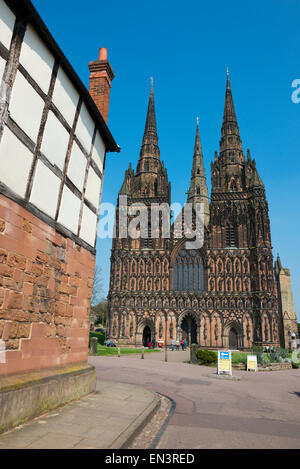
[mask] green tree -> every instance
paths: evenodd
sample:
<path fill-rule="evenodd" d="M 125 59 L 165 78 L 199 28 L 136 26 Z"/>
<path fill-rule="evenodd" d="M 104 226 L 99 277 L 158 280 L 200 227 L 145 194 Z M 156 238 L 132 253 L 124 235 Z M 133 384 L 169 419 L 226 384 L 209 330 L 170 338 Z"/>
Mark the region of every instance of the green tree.
<path fill-rule="evenodd" d="M 101 325 L 105 327 L 106 323 L 107 315 L 107 303 L 106 299 L 103 298 L 96 306 L 92 306 L 91 308 L 92 314 L 94 318 L 94 323 L 97 327 L 97 325 Z"/>

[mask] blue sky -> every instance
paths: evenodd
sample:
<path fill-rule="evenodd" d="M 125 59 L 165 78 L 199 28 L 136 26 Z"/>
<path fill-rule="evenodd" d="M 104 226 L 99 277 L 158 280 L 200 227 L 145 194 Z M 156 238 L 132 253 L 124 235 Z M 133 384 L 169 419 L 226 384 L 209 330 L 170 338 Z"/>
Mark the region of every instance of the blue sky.
<path fill-rule="evenodd" d="M 210 163 L 219 144 L 224 102 L 227 64 L 230 70 L 231 83 L 244 151 L 249 147 L 266 188 L 269 204 L 274 255 L 280 254 L 283 265 L 291 269 L 295 307 L 300 319 L 300 294 L 298 290 L 300 279 L 299 246 L 299 195 L 300 157 L 299 153 L 300 105 L 292 102 L 292 81 L 299 78 L 300 37 L 299 32 L 300 0 L 271 0 L 257 1 L 216 0 L 212 2 L 188 0 L 184 2 L 175 0 L 145 2 L 133 0 L 124 1 L 74 0 L 34 0 L 33 2 L 53 35 L 83 81 L 88 86 L 88 62 L 97 59 L 100 46 L 107 47 L 110 61 L 116 77 L 112 84 L 109 126 L 122 151 L 120 155 L 108 154 L 102 202 L 115 202 L 130 160 L 136 166 L 144 128 L 150 85 L 150 76 L 154 76 L 154 88 L 161 157 L 165 163 L 172 186 L 172 201 L 184 202 L 189 184 L 195 135 L 196 117 L 199 116 L 201 137 L 209 186 L 210 188 Z M 97 261 L 102 266 L 105 294 L 108 287 L 111 240 L 98 240 Z"/>

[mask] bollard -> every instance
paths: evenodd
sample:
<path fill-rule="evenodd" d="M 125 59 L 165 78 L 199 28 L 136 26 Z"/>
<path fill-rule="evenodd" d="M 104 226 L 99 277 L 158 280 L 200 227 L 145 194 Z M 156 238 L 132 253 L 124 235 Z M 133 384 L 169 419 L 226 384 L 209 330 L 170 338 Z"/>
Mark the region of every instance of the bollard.
<path fill-rule="evenodd" d="M 97 356 L 98 352 L 98 339 L 96 337 L 92 337 L 90 340 L 90 351 L 91 355 Z"/>
<path fill-rule="evenodd" d="M 142 347 L 142 350 L 141 359 L 144 359 L 144 347 Z"/>
<path fill-rule="evenodd" d="M 198 346 L 196 344 L 192 344 L 190 347 L 190 363 L 194 364 L 198 364 L 197 355 Z"/>
<path fill-rule="evenodd" d="M 121 356 L 121 351 L 119 347 L 118 349 L 118 358 L 122 357 Z"/>
<path fill-rule="evenodd" d="M 165 362 L 168 362 L 167 345 L 166 344 L 165 349 Z"/>

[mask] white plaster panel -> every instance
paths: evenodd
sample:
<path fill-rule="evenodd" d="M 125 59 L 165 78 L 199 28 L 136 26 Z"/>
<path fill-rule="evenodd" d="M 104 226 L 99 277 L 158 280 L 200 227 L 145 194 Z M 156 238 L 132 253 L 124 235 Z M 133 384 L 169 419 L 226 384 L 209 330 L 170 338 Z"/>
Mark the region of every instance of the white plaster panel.
<path fill-rule="evenodd" d="M 97 217 L 85 204 L 83 207 L 83 214 L 82 218 L 80 234 L 80 238 L 87 242 L 90 246 L 94 247 L 96 238 L 97 222 Z"/>
<path fill-rule="evenodd" d="M 64 117 L 70 126 L 72 127 L 76 111 L 77 106 L 79 101 L 79 94 L 65 73 L 62 68 L 59 68 L 58 74 L 56 79 L 53 96 L 53 101 L 56 106 Z"/>
<path fill-rule="evenodd" d="M 93 150 L 92 155 L 92 157 L 95 162 L 101 171 L 103 171 L 103 166 L 104 162 L 105 152 L 106 151 L 104 143 L 99 133 L 100 132 L 97 132 Z"/>
<path fill-rule="evenodd" d="M 33 159 L 33 155 L 21 141 L 6 127 L 0 145 L 0 180 L 15 193 L 24 198 L 27 185 L 29 174 Z"/>
<path fill-rule="evenodd" d="M 0 40 L 8 50 L 10 47 L 11 40 L 15 22 L 15 16 L 13 13 L 5 3 L 3 0 L 0 0 Z"/>
<path fill-rule="evenodd" d="M 35 175 L 33 185 L 30 201 L 32 203 L 38 208 L 45 213 L 54 219 L 56 213 L 60 183 L 60 179 L 48 168 L 40 161 L 38 161 Z"/>
<path fill-rule="evenodd" d="M 49 160 L 53 164 L 57 166 L 63 171 L 70 135 L 67 131 L 51 111 L 50 111 L 48 115 L 42 142 L 41 151 Z"/>
<path fill-rule="evenodd" d="M 3 75 L 5 70 L 6 62 L 1 56 L 0 59 L 0 85 L 3 77 Z"/>
<path fill-rule="evenodd" d="M 101 189 L 101 179 L 100 179 L 92 168 L 89 169 L 89 170 L 87 183 L 85 197 L 93 204 L 95 208 L 99 208 L 100 195 Z"/>
<path fill-rule="evenodd" d="M 41 121 L 42 114 L 44 106 L 44 102 L 20 72 L 18 72 L 12 91 L 12 95 L 9 109 L 11 117 L 32 140 L 36 142 Z"/>
<path fill-rule="evenodd" d="M 81 108 L 77 125 L 75 131 L 76 135 L 87 152 L 90 153 L 92 141 L 92 137 L 95 129 L 95 124 L 88 111 L 84 102 L 81 107 Z"/>
<path fill-rule="evenodd" d="M 27 28 L 22 45 L 20 57 L 20 62 L 45 93 L 48 94 L 54 61 L 54 57 L 53 56 L 38 35 L 34 28 L 30 24 Z"/>
<path fill-rule="evenodd" d="M 76 143 L 74 142 L 71 154 L 68 171 L 67 175 L 76 187 L 82 192 L 84 182 L 87 163 L 87 160 Z"/>
<path fill-rule="evenodd" d="M 74 195 L 69 189 L 69 188 L 65 186 L 63 192 L 60 210 L 59 215 L 58 222 L 70 230 L 77 236 L 78 228 L 79 218 L 81 202 L 79 198 Z"/>

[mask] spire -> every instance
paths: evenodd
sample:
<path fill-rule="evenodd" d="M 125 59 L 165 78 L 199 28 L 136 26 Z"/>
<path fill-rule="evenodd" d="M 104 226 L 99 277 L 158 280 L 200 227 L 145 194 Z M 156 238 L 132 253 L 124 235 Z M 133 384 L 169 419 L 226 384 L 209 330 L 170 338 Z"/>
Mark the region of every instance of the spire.
<path fill-rule="evenodd" d="M 209 222 L 209 201 L 204 162 L 200 137 L 199 126 L 199 118 L 197 118 L 197 123 L 195 143 L 194 150 L 193 163 L 190 188 L 188 192 L 188 203 L 192 203 L 194 207 L 198 203 L 203 203 L 204 205 L 205 226 L 207 226 Z"/>
<path fill-rule="evenodd" d="M 151 158 L 160 159 L 160 152 L 158 144 L 158 137 L 157 133 L 156 120 L 154 98 L 153 83 L 153 79 L 151 76 L 151 89 L 150 94 L 147 114 L 145 127 L 142 145 L 140 153 L 139 161 L 138 166 L 138 172 L 143 169 L 142 160 L 145 158 Z M 146 165 L 148 168 L 148 163 Z"/>
<path fill-rule="evenodd" d="M 154 144 L 158 145 L 158 140 L 156 124 L 155 106 L 154 102 L 153 79 L 151 76 L 151 88 L 148 107 L 146 122 L 143 140 L 143 144 L 151 143 Z"/>
<path fill-rule="evenodd" d="M 241 163 L 244 161 L 244 157 L 243 153 L 242 144 L 240 136 L 233 99 L 231 87 L 228 66 L 227 69 L 227 77 L 226 90 L 224 110 L 222 130 L 222 135 L 220 145 L 220 155 L 224 161 L 224 162 Z"/>

